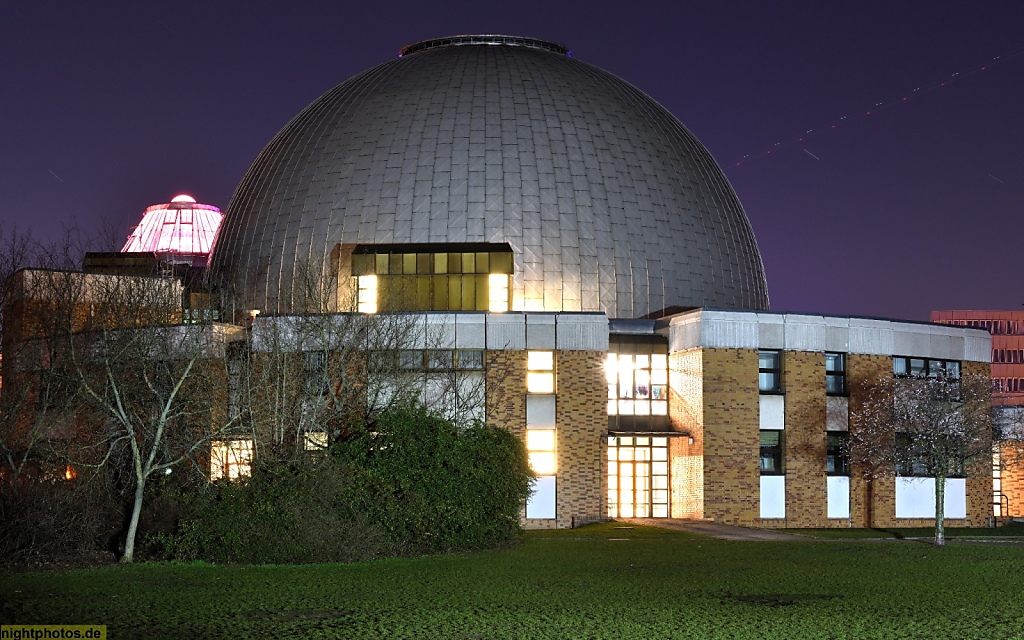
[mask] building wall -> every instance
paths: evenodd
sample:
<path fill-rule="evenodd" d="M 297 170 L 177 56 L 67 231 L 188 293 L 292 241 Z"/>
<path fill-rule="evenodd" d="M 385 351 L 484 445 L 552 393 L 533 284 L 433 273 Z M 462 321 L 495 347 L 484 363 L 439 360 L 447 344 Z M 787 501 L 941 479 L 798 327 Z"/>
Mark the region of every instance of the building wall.
<path fill-rule="evenodd" d="M 607 487 L 604 436 L 607 432 L 606 393 L 603 366 L 606 353 L 602 351 L 555 351 L 555 418 L 557 461 L 556 486 L 556 517 L 552 519 L 528 519 L 523 508 L 521 519 L 525 529 L 567 528 L 604 519 L 607 513 L 606 504 Z M 527 433 L 526 409 L 527 401 L 526 375 L 527 351 L 488 351 L 486 357 L 487 365 L 487 423 L 507 429 L 525 441 Z"/>
<path fill-rule="evenodd" d="M 703 354 L 699 348 L 669 355 L 669 401 L 670 423 L 673 430 L 689 437 L 671 437 L 669 449 L 671 493 L 670 500 L 671 516 L 675 518 L 704 518 L 704 413 L 703 390 L 704 385 Z"/>
<path fill-rule="evenodd" d="M 1005 498 L 1004 506 L 1008 507 L 1008 515 L 1014 517 L 1024 517 L 1024 442 L 1012 441 L 1001 444 L 1000 449 L 1000 491 Z"/>
<path fill-rule="evenodd" d="M 556 356 L 556 415 L 558 470 L 556 482 L 557 508 L 557 528 L 568 528 L 606 518 L 607 473 L 604 436 L 607 432 L 606 387 L 603 368 L 606 353 L 593 351 L 557 351 Z"/>
<path fill-rule="evenodd" d="M 703 442 L 704 462 L 704 517 L 725 523 L 747 525 L 759 524 L 759 427 L 758 359 L 756 350 L 711 348 L 702 350 L 704 422 Z"/>
<path fill-rule="evenodd" d="M 856 430 L 856 414 L 872 381 L 893 376 L 893 355 L 960 360 L 964 375 L 988 371 L 989 341 L 981 332 L 971 329 L 869 319 L 701 310 L 673 318 L 668 326 L 673 404 L 670 408 L 674 428 L 694 433 L 703 445 L 703 516 L 723 522 L 770 527 L 931 526 L 932 519 L 896 519 L 896 479 L 853 468 L 849 479 L 850 517 L 828 518 L 827 430 Z M 761 519 L 761 478 L 759 464 L 759 430 L 782 426 L 784 436 L 785 517 Z M 967 480 L 967 518 L 949 520 L 951 525 L 984 526 L 991 511 L 992 479 L 983 474 Z M 780 350 L 783 355 L 783 396 L 761 395 L 758 390 L 758 349 Z M 825 386 L 825 351 L 846 353 L 846 376 L 849 398 L 832 398 L 832 414 Z M 700 401 L 693 401 L 693 391 L 685 391 L 683 370 L 698 371 L 691 361 L 695 353 L 700 353 Z M 681 443 L 673 445 L 673 473 L 687 475 L 699 472 L 683 461 L 688 448 Z M 673 498 L 686 504 L 685 483 L 673 477 Z M 695 512 L 673 504 L 673 515 Z M 766 410 L 773 405 L 781 412 L 781 420 Z M 762 428 L 762 400 L 766 411 Z"/>
<path fill-rule="evenodd" d="M 1024 407 L 1024 311 L 962 310 L 932 311 L 931 321 L 945 324 L 978 327 L 989 331 L 992 336 L 992 361 L 990 374 L 996 386 L 993 396 L 993 404 L 1003 407 Z M 1024 455 L 1024 433 L 1018 431 L 1011 442 L 1001 445 L 1000 462 L 1001 466 L 1000 491 L 1006 498 L 1009 511 L 1003 515 L 1014 517 L 1024 517 Z"/>
<path fill-rule="evenodd" d="M 872 527 L 893 526 L 895 510 L 895 479 L 882 477 L 874 478 L 872 470 L 855 464 L 851 469 L 850 488 L 850 525 L 854 527 Z M 847 385 L 849 393 L 850 431 L 855 432 L 858 426 L 858 415 L 865 401 L 868 388 L 876 381 L 886 376 L 892 376 L 892 356 L 853 354 L 847 359 Z"/>
<path fill-rule="evenodd" d="M 826 420 L 825 363 L 823 352 L 785 351 L 783 358 L 783 387 L 785 394 L 784 464 L 786 483 L 786 527 L 819 527 L 827 525 L 826 508 L 827 501 L 826 470 Z"/>
<path fill-rule="evenodd" d="M 958 310 L 954 311 L 931 311 L 931 321 L 943 324 L 981 328 L 990 332 L 992 353 L 991 376 L 997 384 L 993 397 L 994 404 L 1002 406 L 1024 406 L 1024 311 Z"/>

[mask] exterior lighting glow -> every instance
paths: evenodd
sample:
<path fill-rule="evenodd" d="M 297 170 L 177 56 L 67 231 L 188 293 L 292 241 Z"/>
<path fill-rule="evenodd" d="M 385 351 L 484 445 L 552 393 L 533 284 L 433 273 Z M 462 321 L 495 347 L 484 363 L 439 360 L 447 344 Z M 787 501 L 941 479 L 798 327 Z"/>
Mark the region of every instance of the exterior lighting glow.
<path fill-rule="evenodd" d="M 151 206 L 146 209 L 140 222 L 132 231 L 120 252 L 127 253 L 157 253 L 166 261 L 174 263 L 191 263 L 205 266 L 207 257 L 213 248 L 214 240 L 222 220 L 222 215 L 218 207 L 198 203 L 190 196 L 182 194 L 175 197 L 170 203 Z"/>
<path fill-rule="evenodd" d="M 616 415 L 663 416 L 668 414 L 668 363 L 666 354 L 642 354 L 634 355 L 609 353 L 605 365 L 605 373 L 608 386 L 608 415 Z"/>
<path fill-rule="evenodd" d="M 368 275 L 364 276 L 358 276 L 357 307 L 357 312 L 372 314 L 376 313 L 378 308 L 377 299 L 378 279 L 376 275 Z"/>
<path fill-rule="evenodd" d="M 552 429 L 527 429 L 527 450 L 531 467 L 535 473 L 542 476 L 555 474 L 557 465 L 555 452 L 556 442 L 556 431 Z"/>
<path fill-rule="evenodd" d="M 533 394 L 554 394 L 554 360 L 552 351 L 527 351 L 527 392 Z"/>
<path fill-rule="evenodd" d="M 488 278 L 489 308 L 489 312 L 505 312 L 509 311 L 509 281 L 510 277 L 506 274 L 490 274 Z"/>
<path fill-rule="evenodd" d="M 235 439 L 237 440 L 211 441 L 211 469 L 210 480 L 229 479 L 236 479 L 250 476 L 254 445 L 252 439 Z"/>
<path fill-rule="evenodd" d="M 312 431 L 304 434 L 304 449 L 307 451 L 316 451 L 326 449 L 328 445 L 328 434 L 324 431 Z"/>

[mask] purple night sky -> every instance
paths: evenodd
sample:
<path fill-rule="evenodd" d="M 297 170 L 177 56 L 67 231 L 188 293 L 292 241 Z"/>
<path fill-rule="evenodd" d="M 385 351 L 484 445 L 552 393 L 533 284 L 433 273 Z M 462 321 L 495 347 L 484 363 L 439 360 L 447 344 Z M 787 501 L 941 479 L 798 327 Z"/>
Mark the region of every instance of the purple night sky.
<path fill-rule="evenodd" d="M 765 264 L 773 309 L 925 320 L 931 308 L 1021 309 L 1024 264 L 1024 2 L 902 2 L 505 2 L 249 2 L 87 3 L 41 0 L 7 5 L 0 13 L 0 186 L 2 227 L 30 227 L 38 236 L 55 237 L 70 218 L 87 227 L 106 219 L 127 233 L 146 207 L 185 192 L 223 209 L 256 154 L 291 117 L 328 89 L 367 67 L 392 58 L 402 45 L 432 37 L 462 33 L 505 33 L 553 40 L 569 46 L 576 58 L 613 72 L 651 95 L 680 119 L 720 162 L 751 219 Z"/>

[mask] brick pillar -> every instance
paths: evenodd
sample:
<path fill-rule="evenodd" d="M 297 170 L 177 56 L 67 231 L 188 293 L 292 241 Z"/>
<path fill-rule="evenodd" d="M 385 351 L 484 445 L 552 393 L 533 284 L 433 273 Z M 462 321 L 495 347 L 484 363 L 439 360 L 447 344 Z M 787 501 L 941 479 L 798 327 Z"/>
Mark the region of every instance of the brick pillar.
<path fill-rule="evenodd" d="M 871 479 L 869 470 L 855 464 L 851 470 L 850 490 L 851 508 L 851 527 L 873 527 L 892 526 L 895 512 L 895 484 L 892 478 Z M 892 376 L 892 358 L 888 356 L 855 354 L 849 354 L 847 360 L 847 385 L 850 396 L 849 408 L 851 433 L 855 432 L 857 427 L 856 414 L 861 408 L 868 387 L 884 376 Z"/>
<path fill-rule="evenodd" d="M 758 351 L 750 349 L 703 349 L 704 409 L 704 516 L 717 521 L 734 524 L 758 524 L 760 509 Z"/>
<path fill-rule="evenodd" d="M 607 404 L 607 385 L 604 372 L 606 353 L 594 351 L 556 351 L 556 420 L 558 469 L 556 477 L 556 520 L 558 529 L 606 519 L 607 515 L 606 447 L 603 438 L 608 429 Z"/>
<path fill-rule="evenodd" d="M 825 364 L 822 352 L 786 351 L 783 357 L 783 386 L 785 393 L 784 466 L 786 481 L 786 517 L 783 522 L 771 521 L 788 527 L 827 527 L 826 419 Z"/>
<path fill-rule="evenodd" d="M 674 353 L 669 356 L 670 425 L 673 431 L 688 434 L 693 443 L 688 438 L 680 437 L 670 439 L 670 500 L 671 516 L 675 518 L 704 518 L 704 415 L 702 350 L 692 349 L 687 351 Z"/>

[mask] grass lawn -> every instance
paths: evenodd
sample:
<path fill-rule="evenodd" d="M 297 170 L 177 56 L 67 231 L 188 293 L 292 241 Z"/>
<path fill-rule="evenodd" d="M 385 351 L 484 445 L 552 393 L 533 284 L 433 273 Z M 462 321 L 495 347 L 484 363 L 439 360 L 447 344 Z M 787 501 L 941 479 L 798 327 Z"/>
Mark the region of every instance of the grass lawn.
<path fill-rule="evenodd" d="M 935 532 L 934 526 L 925 528 L 896 528 L 874 529 L 852 528 L 808 529 L 783 529 L 782 531 L 825 539 L 848 538 L 885 538 L 908 539 L 914 538 L 933 539 Z M 946 527 L 945 534 L 947 540 L 971 540 L 997 538 L 1017 538 L 1024 539 L 1024 523 L 1011 523 L 1002 526 L 990 528 L 954 528 Z"/>
<path fill-rule="evenodd" d="M 523 544 L 508 550 L 345 565 L 279 566 L 148 565 L 0 576 L 0 622 L 28 624 L 107 624 L 112 638 L 942 638 L 1024 638 L 1024 548 L 956 545 L 941 549 L 910 543 L 729 542 L 641 527 L 626 529 L 600 525 L 571 531 L 529 533 Z"/>

